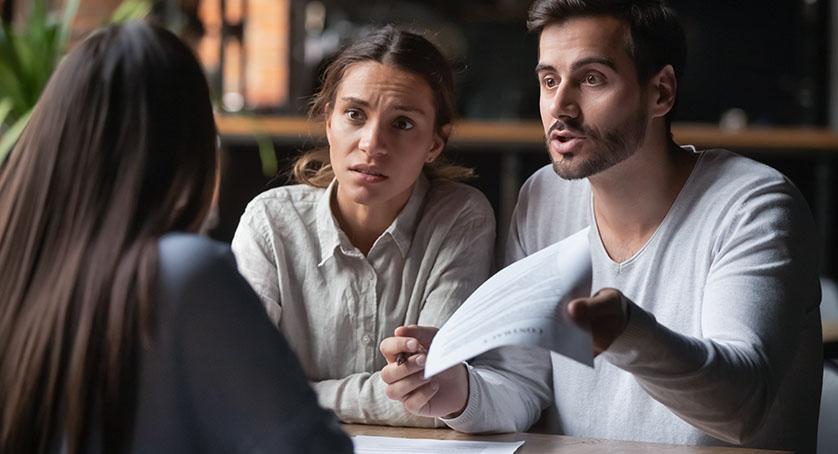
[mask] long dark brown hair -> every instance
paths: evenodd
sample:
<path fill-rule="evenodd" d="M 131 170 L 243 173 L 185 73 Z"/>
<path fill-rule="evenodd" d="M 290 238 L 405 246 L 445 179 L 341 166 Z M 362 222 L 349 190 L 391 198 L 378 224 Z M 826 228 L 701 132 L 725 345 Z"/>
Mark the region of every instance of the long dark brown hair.
<path fill-rule="evenodd" d="M 327 66 L 322 78 L 322 88 L 314 97 L 309 108 L 309 119 L 313 121 L 323 121 L 327 113 L 327 106 L 333 106 L 340 85 L 347 71 L 353 64 L 369 61 L 376 62 L 417 75 L 427 82 L 434 94 L 435 116 L 434 132 L 446 143 L 449 137 L 444 130 L 445 126 L 451 124 L 454 116 L 454 85 L 451 65 L 441 52 L 429 41 L 420 35 L 388 25 L 371 32 L 346 48 Z M 334 177 L 330 162 L 328 148 L 313 150 L 302 155 L 294 164 L 293 175 L 297 182 L 323 188 L 327 187 Z M 473 177 L 472 169 L 453 164 L 442 155 L 425 166 L 424 171 L 430 178 L 444 178 L 454 180 L 464 180 Z"/>
<path fill-rule="evenodd" d="M 46 452 L 65 442 L 70 454 L 85 449 L 96 424 L 105 453 L 124 449 L 130 440 L 135 405 L 139 350 L 152 336 L 157 265 L 157 238 L 172 230 L 195 231 L 207 211 L 211 200 L 217 163 L 216 132 L 206 79 L 191 50 L 169 31 L 142 22 L 112 26 L 93 35 L 66 56 L 50 80 L 20 140 L 0 173 L 0 452 Z"/>

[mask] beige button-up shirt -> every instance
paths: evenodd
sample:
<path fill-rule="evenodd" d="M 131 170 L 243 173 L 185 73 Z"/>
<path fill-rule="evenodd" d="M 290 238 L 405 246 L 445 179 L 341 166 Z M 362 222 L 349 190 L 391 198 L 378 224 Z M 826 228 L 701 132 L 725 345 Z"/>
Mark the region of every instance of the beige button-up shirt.
<path fill-rule="evenodd" d="M 401 404 L 388 398 L 379 372 L 387 363 L 378 348 L 380 341 L 392 335 L 396 326 L 412 324 L 441 326 L 473 290 L 487 278 L 491 268 L 495 234 L 493 210 L 480 191 L 470 186 L 445 180 L 429 181 L 422 175 L 415 185 L 409 201 L 396 219 L 376 241 L 366 257 L 352 245 L 332 214 L 330 201 L 336 180 L 325 190 L 303 185 L 284 186 L 267 191 L 251 201 L 241 219 L 232 244 L 240 271 L 251 284 L 264 303 L 271 318 L 287 338 L 318 394 L 321 405 L 332 410 L 345 422 L 428 427 L 442 425 L 431 418 L 417 417 L 406 412 Z"/>

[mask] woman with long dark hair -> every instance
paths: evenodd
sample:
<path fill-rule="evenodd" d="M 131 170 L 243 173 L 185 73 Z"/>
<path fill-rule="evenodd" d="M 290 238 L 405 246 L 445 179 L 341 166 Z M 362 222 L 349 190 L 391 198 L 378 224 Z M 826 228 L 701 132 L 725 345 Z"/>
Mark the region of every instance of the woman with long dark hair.
<path fill-rule="evenodd" d="M 349 452 L 352 446 L 330 416 L 316 405 L 316 398 L 285 341 L 265 316 L 257 297 L 237 272 L 228 247 L 195 235 L 211 203 L 217 169 L 217 136 L 206 80 L 192 52 L 168 30 L 137 22 L 109 27 L 85 40 L 63 60 L 48 84 L 18 144 L 0 172 L 0 452 L 304 452 Z"/>
<path fill-rule="evenodd" d="M 324 121 L 329 147 L 304 154 L 295 165 L 296 184 L 269 190 L 252 200 L 241 219 L 232 244 L 242 273 L 254 287 L 271 317 L 296 352 L 324 407 L 331 409 L 345 422 L 415 426 L 438 426 L 437 420 L 411 415 L 399 403 L 388 399 L 379 372 L 387 363 L 377 347 L 401 325 L 418 324 L 441 326 L 475 288 L 487 278 L 492 262 L 496 226 L 492 209 L 481 191 L 457 181 L 469 177 L 472 170 L 446 162 L 444 148 L 451 133 L 454 111 L 452 68 L 440 51 L 423 36 L 388 26 L 371 32 L 341 52 L 325 70 L 322 88 L 311 105 L 310 117 Z"/>

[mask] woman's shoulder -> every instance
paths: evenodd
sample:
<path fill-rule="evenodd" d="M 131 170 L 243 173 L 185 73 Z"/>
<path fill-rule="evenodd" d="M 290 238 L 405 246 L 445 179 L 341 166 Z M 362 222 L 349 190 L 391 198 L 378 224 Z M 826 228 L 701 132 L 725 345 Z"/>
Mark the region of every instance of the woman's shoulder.
<path fill-rule="evenodd" d="M 174 296 L 199 290 L 207 290 L 215 284 L 221 285 L 237 274 L 235 260 L 228 244 L 192 234 L 178 232 L 164 235 L 158 240 L 158 278 L 160 288 L 164 295 Z"/>
<path fill-rule="evenodd" d="M 478 189 L 467 184 L 439 178 L 430 181 L 430 187 L 426 196 L 425 211 L 426 215 L 440 213 L 467 218 L 479 222 L 489 222 L 494 223 L 494 211 L 486 196 Z"/>
<path fill-rule="evenodd" d="M 294 211 L 305 210 L 307 206 L 313 208 L 321 198 L 326 189 L 324 188 L 319 188 L 303 184 L 295 184 L 277 187 L 267 190 L 258 195 L 249 202 L 245 210 L 245 214 L 259 212 L 266 212 L 270 213 L 281 212 L 292 208 Z"/>
<path fill-rule="evenodd" d="M 198 235 L 180 232 L 173 232 L 163 235 L 158 242 L 159 259 L 162 265 L 175 265 L 179 268 L 186 269 L 220 260 L 226 260 L 230 250 L 227 244 Z"/>

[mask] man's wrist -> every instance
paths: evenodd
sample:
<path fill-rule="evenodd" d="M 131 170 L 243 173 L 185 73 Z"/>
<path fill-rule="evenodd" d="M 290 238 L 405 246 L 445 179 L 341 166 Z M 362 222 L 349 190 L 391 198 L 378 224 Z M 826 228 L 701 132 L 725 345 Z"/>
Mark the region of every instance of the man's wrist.
<path fill-rule="evenodd" d="M 453 419 L 458 417 L 464 412 L 468 405 L 470 392 L 469 373 L 465 361 L 459 365 L 460 374 L 464 377 L 465 385 L 465 391 L 463 394 L 462 404 L 458 410 L 442 417 L 444 419 Z"/>

